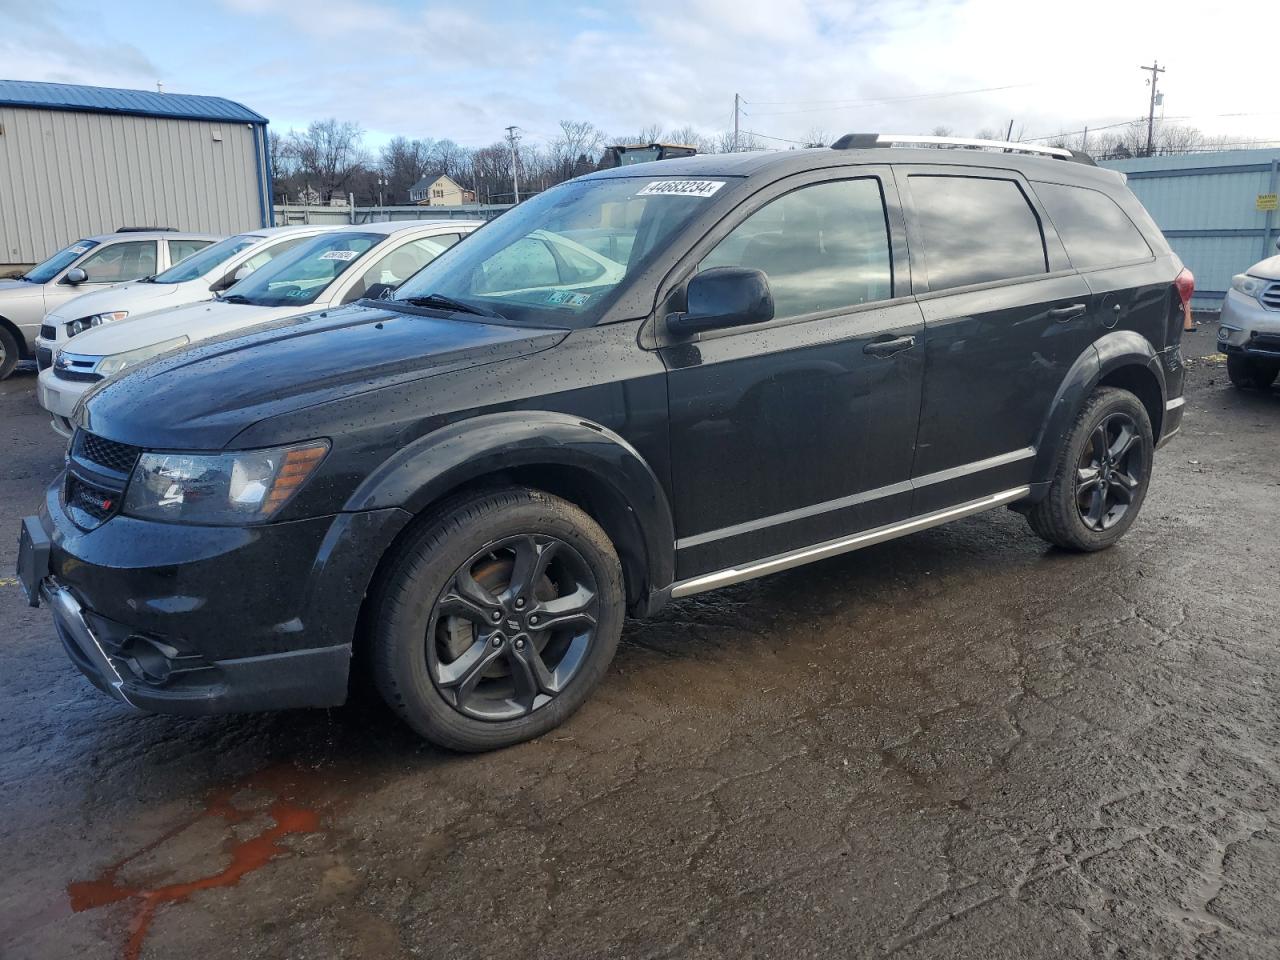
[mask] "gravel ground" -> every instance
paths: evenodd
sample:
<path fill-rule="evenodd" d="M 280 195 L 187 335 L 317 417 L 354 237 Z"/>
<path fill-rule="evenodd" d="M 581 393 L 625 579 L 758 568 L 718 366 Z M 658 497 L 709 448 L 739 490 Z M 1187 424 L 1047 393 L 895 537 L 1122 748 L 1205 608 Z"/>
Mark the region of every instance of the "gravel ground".
<path fill-rule="evenodd" d="M 1280 396 L 1237 393 L 1213 359 L 1192 361 L 1184 433 L 1160 453 L 1144 514 L 1117 548 L 1088 558 L 1050 550 L 1005 510 L 673 605 L 653 622 L 628 624 L 616 662 L 596 696 L 562 729 L 501 754 L 458 758 L 421 745 L 379 704 L 252 717 L 188 720 L 138 715 L 98 694 L 74 671 L 54 639 L 46 611 L 26 608 L 11 574 L 18 517 L 34 510 L 63 453 L 36 407 L 30 373 L 0 383 L 0 544 L 0 952 L 5 958 L 526 957 L 1275 957 L 1280 951 L 1280 627 L 1280 443 Z"/>

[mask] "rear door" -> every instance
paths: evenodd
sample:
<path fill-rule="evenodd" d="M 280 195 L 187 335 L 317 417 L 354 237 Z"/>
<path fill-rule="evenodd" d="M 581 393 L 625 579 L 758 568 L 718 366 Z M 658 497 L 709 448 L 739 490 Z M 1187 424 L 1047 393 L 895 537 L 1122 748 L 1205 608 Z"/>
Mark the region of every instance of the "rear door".
<path fill-rule="evenodd" d="M 773 322 L 702 333 L 697 339 L 673 339 L 658 320 L 668 378 L 673 496 L 677 534 L 677 576 L 684 578 L 807 546 L 902 518 L 910 511 L 910 477 L 924 362 L 923 323 L 919 307 L 909 295 L 903 229 L 892 176 L 886 168 L 855 168 L 804 174 L 763 189 L 690 252 L 697 269 L 745 265 L 767 274 L 776 304 Z"/>
<path fill-rule="evenodd" d="M 1070 266 L 1053 227 L 1024 179 L 1014 171 L 949 167 L 902 166 L 898 172 L 907 206 L 913 281 L 926 323 L 926 371 L 913 474 L 915 515 L 1017 487 L 1029 481 L 1039 434 L 1067 371 L 1096 336 L 1090 320 L 1091 293 L 1087 284 Z"/>

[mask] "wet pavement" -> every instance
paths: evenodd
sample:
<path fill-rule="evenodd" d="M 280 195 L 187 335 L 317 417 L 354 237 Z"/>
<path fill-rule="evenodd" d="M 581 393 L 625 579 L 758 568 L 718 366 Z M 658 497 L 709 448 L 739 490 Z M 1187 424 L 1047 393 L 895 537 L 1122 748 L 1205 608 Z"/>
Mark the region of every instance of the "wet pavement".
<path fill-rule="evenodd" d="M 0 957 L 16 958 L 661 957 L 1276 957 L 1280 947 L 1280 397 L 1234 392 L 1221 367 L 1201 361 L 1191 370 L 1184 434 L 1161 453 L 1142 517 L 1115 550 L 1084 558 L 1047 549 L 1014 513 L 1001 511 L 674 605 L 650 624 L 629 623 L 615 665 L 589 704 L 554 734 L 501 753 L 463 758 L 425 747 L 372 699 L 332 711 L 193 720 L 138 715 L 98 694 L 73 669 L 54 640 L 46 611 L 26 608 L 11 577 L 17 518 L 35 508 L 63 453 L 34 404 L 34 376 L 21 373 L 0 386 Z"/>

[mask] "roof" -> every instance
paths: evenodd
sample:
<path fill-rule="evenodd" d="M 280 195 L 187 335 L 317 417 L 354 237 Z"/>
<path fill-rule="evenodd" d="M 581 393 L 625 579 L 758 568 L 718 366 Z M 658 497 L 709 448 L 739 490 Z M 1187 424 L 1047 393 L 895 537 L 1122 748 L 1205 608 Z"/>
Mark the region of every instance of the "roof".
<path fill-rule="evenodd" d="M 434 218 L 430 219 L 400 220 L 384 221 L 361 224 L 344 225 L 336 229 L 346 232 L 391 234 L 409 230 L 463 225 L 480 227 L 486 221 L 475 219 Z"/>
<path fill-rule="evenodd" d="M 438 180 L 442 178 L 447 178 L 456 185 L 456 181 L 446 173 L 441 172 L 429 172 L 423 175 L 421 179 L 412 185 L 411 190 L 425 189 L 429 187 Z"/>
<path fill-rule="evenodd" d="M 141 116 L 162 118 L 266 124 L 268 119 L 237 102 L 217 97 L 52 83 L 0 79 L 0 106 Z"/>
<path fill-rule="evenodd" d="M 944 149 L 921 147 L 882 147 L 863 149 L 836 149 L 820 147 L 806 149 L 698 155 L 647 162 L 612 168 L 588 174 L 579 179 L 663 177 L 734 177 L 749 178 L 759 174 L 769 179 L 810 170 L 857 165 L 916 164 L 994 168 L 1018 170 L 1030 179 L 1050 179 L 1063 182 L 1116 182 L 1116 173 L 1090 165 L 1052 158 L 974 149 Z"/>
<path fill-rule="evenodd" d="M 162 238 L 173 240 L 196 239 L 205 239 L 215 241 L 223 239 L 225 235 L 217 234 L 163 230 L 152 231 L 146 230 L 128 230 L 90 236 L 82 239 L 91 240 L 98 243 L 121 240 L 145 240 Z"/>

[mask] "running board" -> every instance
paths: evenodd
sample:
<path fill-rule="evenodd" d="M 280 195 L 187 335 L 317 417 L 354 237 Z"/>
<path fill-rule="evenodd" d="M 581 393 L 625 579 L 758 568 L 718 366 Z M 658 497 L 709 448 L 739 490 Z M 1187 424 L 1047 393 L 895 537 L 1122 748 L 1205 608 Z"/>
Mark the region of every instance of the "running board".
<path fill-rule="evenodd" d="M 678 582 L 671 589 L 671 598 L 679 598 L 738 583 L 890 540 L 1016 501 L 1030 494 L 1030 486 L 1021 486 L 904 521 L 879 527 L 851 536 L 829 541 L 754 562 L 742 567 L 734 567 Z"/>

